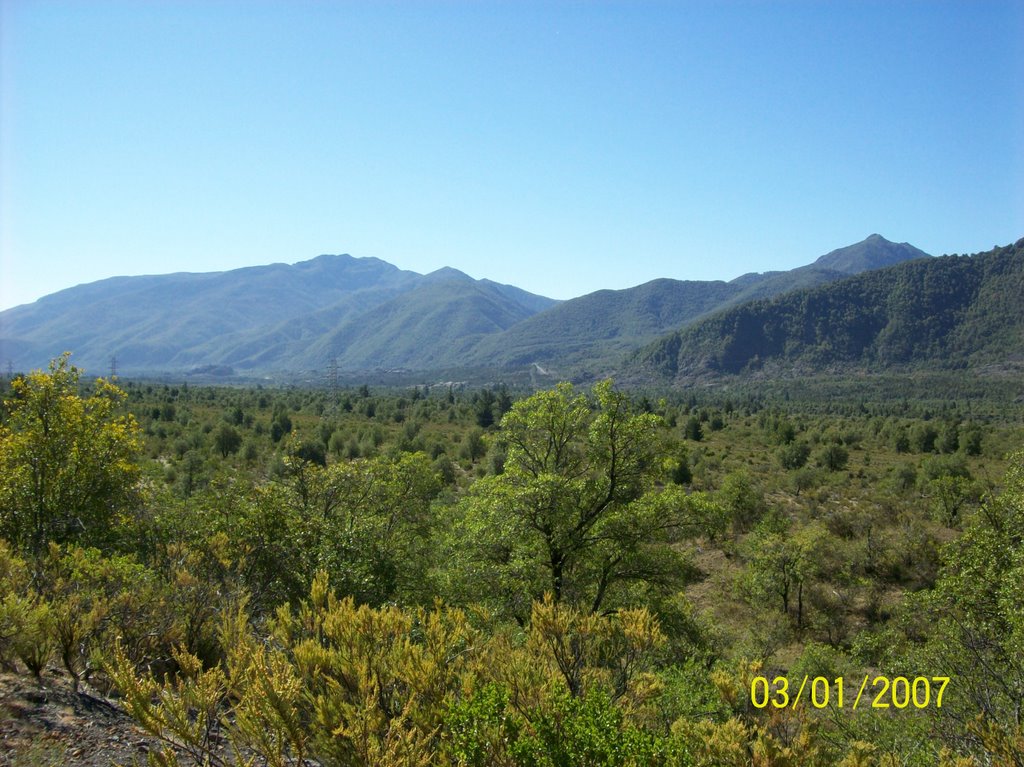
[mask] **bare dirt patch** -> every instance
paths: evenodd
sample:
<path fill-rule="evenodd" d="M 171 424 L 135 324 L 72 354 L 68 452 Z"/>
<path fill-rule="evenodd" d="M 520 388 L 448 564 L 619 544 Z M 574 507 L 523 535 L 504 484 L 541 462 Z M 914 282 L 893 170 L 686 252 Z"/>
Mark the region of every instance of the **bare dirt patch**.
<path fill-rule="evenodd" d="M 59 765 L 81 765 L 85 767 L 109 767 L 115 765 L 145 764 L 147 752 L 160 749 L 158 743 L 138 728 L 117 702 L 104 697 L 86 685 L 82 685 L 78 693 L 73 692 L 67 678 L 54 671 L 43 673 L 41 686 L 33 677 L 2 671 L 0 675 L 0 767 L 55 767 Z"/>

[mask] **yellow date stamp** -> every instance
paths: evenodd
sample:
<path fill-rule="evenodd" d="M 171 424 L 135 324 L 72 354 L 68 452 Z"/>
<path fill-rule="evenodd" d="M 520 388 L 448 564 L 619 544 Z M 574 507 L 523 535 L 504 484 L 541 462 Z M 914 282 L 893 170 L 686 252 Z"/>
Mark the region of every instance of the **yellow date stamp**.
<path fill-rule="evenodd" d="M 846 694 L 847 680 L 841 676 L 833 678 L 805 675 L 797 686 L 784 676 L 777 676 L 770 680 L 763 676 L 756 676 L 751 680 L 750 695 L 751 705 L 760 709 L 771 707 L 778 709 L 795 708 L 802 703 L 821 710 L 831 706 L 842 709 L 852 701 L 851 710 L 856 710 L 858 706 L 876 709 L 941 708 L 950 677 L 944 676 L 891 677 L 882 675 L 872 677 L 868 674 L 863 677 L 855 697 Z"/>

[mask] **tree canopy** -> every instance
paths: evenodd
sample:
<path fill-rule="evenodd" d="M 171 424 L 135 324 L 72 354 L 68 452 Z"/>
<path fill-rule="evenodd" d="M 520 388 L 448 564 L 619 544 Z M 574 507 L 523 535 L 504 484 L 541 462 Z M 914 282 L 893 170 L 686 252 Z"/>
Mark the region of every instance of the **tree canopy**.
<path fill-rule="evenodd" d="M 522 617 L 532 601 L 549 592 L 555 601 L 598 612 L 611 601 L 622 602 L 622 590 L 632 584 L 665 584 L 675 582 L 686 569 L 678 554 L 667 545 L 684 527 L 700 525 L 703 497 L 689 497 L 677 485 L 663 491 L 654 486 L 665 470 L 658 459 L 664 436 L 659 416 L 635 411 L 628 399 L 607 381 L 594 386 L 592 399 L 565 383 L 516 403 L 502 421 L 498 437 L 507 454 L 503 473 L 477 481 L 463 503 L 465 526 L 461 548 L 472 589 L 497 600 L 502 608 Z"/>
<path fill-rule="evenodd" d="M 132 415 L 118 413 L 125 394 L 112 383 L 99 379 L 88 396 L 79 395 L 80 370 L 69 364 L 67 353 L 52 362 L 48 372 L 36 371 L 11 382 L 13 396 L 3 403 L 7 422 L 0 427 L 0 528 L 7 539 L 23 551 L 39 557 L 49 541 L 100 544 L 108 539 L 116 515 L 129 509 L 136 500 L 139 470 L 134 460 L 138 449 L 138 428 Z"/>

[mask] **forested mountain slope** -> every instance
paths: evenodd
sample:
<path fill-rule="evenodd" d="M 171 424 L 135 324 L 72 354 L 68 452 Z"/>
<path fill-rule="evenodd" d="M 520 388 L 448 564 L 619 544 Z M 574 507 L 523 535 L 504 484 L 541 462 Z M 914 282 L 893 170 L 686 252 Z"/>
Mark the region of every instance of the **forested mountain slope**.
<path fill-rule="evenodd" d="M 720 309 L 758 298 L 771 297 L 800 288 L 830 283 L 850 275 L 908 260 L 929 257 L 926 253 L 906 243 L 896 244 L 874 233 L 861 242 L 827 253 L 811 264 L 787 271 L 746 274 L 731 281 L 684 281 L 660 279 L 622 290 L 602 290 L 563 302 L 520 323 L 501 333 L 485 337 L 474 349 L 466 363 L 482 366 L 506 367 L 536 363 L 562 370 L 585 367 L 597 378 L 611 371 L 622 355 L 670 331 Z"/>
<path fill-rule="evenodd" d="M 617 352 L 622 353 L 720 305 L 737 291 L 727 283 L 658 279 L 633 288 L 621 290 L 603 290 L 570 300 L 529 318 L 502 333 L 483 339 L 472 351 L 470 360 L 480 365 L 513 366 L 534 363 L 568 365 L 590 362 Z"/>
<path fill-rule="evenodd" d="M 731 308 L 667 336 L 632 356 L 629 366 L 661 380 L 683 379 L 695 376 L 748 373 L 764 368 L 803 371 L 857 366 L 869 370 L 924 364 L 943 367 L 989 364 L 1000 365 L 1024 362 L 1024 239 L 1015 244 L 972 256 L 950 256 L 909 262 L 847 278 L 839 282 Z"/>
<path fill-rule="evenodd" d="M 276 264 L 217 273 L 115 278 L 72 288 L 0 314 L 0 363 L 20 369 L 38 368 L 65 351 L 71 351 L 76 364 L 94 373 L 107 371 L 113 357 L 122 372 L 179 371 L 212 366 L 249 372 L 321 371 L 334 364 L 346 371 L 471 368 L 500 374 L 540 365 L 559 375 L 599 377 L 612 373 L 621 357 L 688 323 L 739 302 L 839 280 L 851 273 L 925 255 L 915 248 L 873 235 L 862 242 L 831 252 L 809 265 L 788 271 L 745 275 L 730 282 L 659 279 L 625 290 L 602 290 L 563 303 L 447 268 L 423 276 L 377 260 L 328 255 L 292 265 Z"/>
<path fill-rule="evenodd" d="M 318 340 L 294 359 L 292 364 L 300 368 L 315 368 L 322 365 L 321 360 L 336 358 L 341 368 L 351 370 L 400 367 L 421 369 L 440 368 L 460 364 L 467 350 L 482 338 L 506 329 L 532 315 L 531 308 L 516 300 L 519 296 L 495 284 L 469 279 L 450 278 L 424 284 L 345 323 Z"/>
<path fill-rule="evenodd" d="M 771 272 L 743 275 L 729 283 L 740 289 L 721 307 L 736 305 L 752 300 L 770 298 L 796 289 L 813 287 L 867 271 L 879 269 L 909 260 L 930 257 L 927 253 L 907 243 L 894 243 L 877 234 L 873 234 L 862 241 L 827 253 L 811 264 L 783 272 Z"/>

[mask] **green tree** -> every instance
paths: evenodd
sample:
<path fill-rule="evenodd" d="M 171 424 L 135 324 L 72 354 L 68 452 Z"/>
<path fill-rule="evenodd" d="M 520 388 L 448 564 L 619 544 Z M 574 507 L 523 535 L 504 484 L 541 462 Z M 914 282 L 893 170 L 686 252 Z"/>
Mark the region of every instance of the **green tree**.
<path fill-rule="evenodd" d="M 791 441 L 782 445 L 777 452 L 778 460 L 782 468 L 789 470 L 799 469 L 805 465 L 810 455 L 810 446 L 805 442 L 801 442 Z"/>
<path fill-rule="evenodd" d="M 214 437 L 214 442 L 217 449 L 224 458 L 238 451 L 242 443 L 242 437 L 234 427 L 227 423 L 222 423 L 218 429 Z"/>
<path fill-rule="evenodd" d="M 703 438 L 703 430 L 697 416 L 690 416 L 687 421 L 684 428 L 684 434 L 687 439 L 694 441 L 701 441 Z"/>
<path fill-rule="evenodd" d="M 829 444 L 820 449 L 816 456 L 816 461 L 817 465 L 830 471 L 840 471 L 846 468 L 849 457 L 848 451 L 839 444 Z"/>
<path fill-rule="evenodd" d="M 972 456 L 979 456 L 982 452 L 982 442 L 983 434 L 981 429 L 975 425 L 971 425 L 961 434 L 960 445 L 966 454 Z"/>
<path fill-rule="evenodd" d="M 326 569 L 334 587 L 367 603 L 430 601 L 429 586 L 426 574 L 430 564 L 433 543 L 431 529 L 433 521 L 429 506 L 441 488 L 440 479 L 425 453 L 402 453 L 395 457 L 381 456 L 375 458 L 335 463 L 325 468 L 306 463 L 303 485 L 294 487 L 303 519 L 304 549 L 310 559 L 309 570 Z"/>
<path fill-rule="evenodd" d="M 495 397 L 493 393 L 490 389 L 484 389 L 475 396 L 474 408 L 476 416 L 477 425 L 483 428 L 487 428 L 493 425 L 495 421 L 494 409 L 495 405 Z"/>
<path fill-rule="evenodd" d="M 924 489 L 924 495 L 932 500 L 933 510 L 933 516 L 944 525 L 951 527 L 956 526 L 959 522 L 964 506 L 978 500 L 980 494 L 977 486 L 971 479 L 947 474 L 928 481 Z"/>
<path fill-rule="evenodd" d="M 766 507 L 763 491 L 756 486 L 748 472 L 741 470 L 732 472 L 725 477 L 720 488 L 716 494 L 716 498 L 723 507 L 736 528 L 742 530 L 749 529 L 765 511 Z"/>
<path fill-rule="evenodd" d="M 635 412 L 626 396 L 613 390 L 610 380 L 595 386 L 593 403 L 567 383 L 516 403 L 502 421 L 500 439 L 508 451 L 503 473 L 476 481 L 460 507 L 462 531 L 453 545 L 453 555 L 464 557 L 467 598 L 491 597 L 522 621 L 526 619 L 531 601 L 549 591 L 555 600 L 593 611 L 602 610 L 613 590 L 633 584 L 670 584 L 686 571 L 677 553 L 665 544 L 685 526 L 700 524 L 711 505 L 701 495 L 689 496 L 678 486 L 656 492 L 655 485 L 663 470 L 658 460 L 662 423 L 656 415 Z"/>
<path fill-rule="evenodd" d="M 820 566 L 822 541 L 826 535 L 815 523 L 793 531 L 789 522 L 776 513 L 768 516 L 757 527 L 747 542 L 749 560 L 743 586 L 751 601 L 776 600 L 781 612 L 793 618 L 798 628 L 805 624 L 805 589 L 816 575 Z"/>
<path fill-rule="evenodd" d="M 68 362 L 68 353 L 51 362 L 49 372 L 36 371 L 11 383 L 13 396 L 3 404 L 8 415 L 7 423 L 0 428 L 0 530 L 17 548 L 38 558 L 46 549 L 47 542 L 78 542 L 101 546 L 109 543 L 118 515 L 128 511 L 137 503 L 139 471 L 134 459 L 138 450 L 139 429 L 132 416 L 117 412 L 126 395 L 114 385 L 99 378 L 89 396 L 79 396 L 79 370 Z"/>
<path fill-rule="evenodd" d="M 692 483 L 692 471 L 689 462 L 689 453 L 685 447 L 681 447 L 674 458 L 670 458 L 666 460 L 672 482 L 679 485 L 686 485 Z"/>
<path fill-rule="evenodd" d="M 461 456 L 475 463 L 486 455 L 487 447 L 482 429 L 474 428 L 467 434 L 463 445 L 460 451 Z"/>
<path fill-rule="evenodd" d="M 937 440 L 936 447 L 940 452 L 948 454 L 956 452 L 960 446 L 960 439 L 959 426 L 955 422 L 951 422 L 944 425 L 939 434 Z"/>
<path fill-rule="evenodd" d="M 938 432 L 932 424 L 921 422 L 914 425 L 910 434 L 910 442 L 916 452 L 921 453 L 929 453 L 934 452 L 937 440 L 939 436 Z"/>

